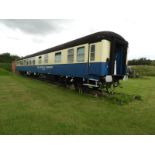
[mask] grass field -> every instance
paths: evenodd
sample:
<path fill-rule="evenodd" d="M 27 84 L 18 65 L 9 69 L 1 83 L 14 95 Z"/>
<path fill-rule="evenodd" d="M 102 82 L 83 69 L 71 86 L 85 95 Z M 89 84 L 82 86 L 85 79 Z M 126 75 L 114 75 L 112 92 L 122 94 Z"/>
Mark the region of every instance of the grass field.
<path fill-rule="evenodd" d="M 110 97 L 102 97 L 98 98 L 85 94 L 79 94 L 74 91 L 40 81 L 35 80 L 14 75 L 3 70 L 0 70 L 0 134 L 155 134 L 155 77 L 149 77 L 138 79 L 134 79 L 122 82 L 123 88 L 116 88 L 117 95 Z M 141 100 L 132 99 L 135 95 L 141 95 Z"/>
<path fill-rule="evenodd" d="M 155 66 L 143 65 L 139 65 L 135 66 L 131 66 L 131 68 L 135 70 L 137 74 L 139 74 L 141 76 L 155 76 Z"/>

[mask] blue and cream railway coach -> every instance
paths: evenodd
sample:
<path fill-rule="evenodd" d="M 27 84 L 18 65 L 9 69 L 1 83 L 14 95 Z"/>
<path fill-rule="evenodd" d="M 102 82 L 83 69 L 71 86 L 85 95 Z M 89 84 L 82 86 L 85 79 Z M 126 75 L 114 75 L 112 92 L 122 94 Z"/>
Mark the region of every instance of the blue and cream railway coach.
<path fill-rule="evenodd" d="M 123 78 L 126 73 L 127 61 L 127 53 L 128 43 L 123 37 L 116 33 L 107 31 L 102 31 L 104 32 L 99 32 L 77 39 L 63 44 L 55 47 L 50 48 L 34 54 L 25 57 L 16 62 L 16 70 L 22 73 L 37 75 L 42 74 L 50 76 L 55 76 L 63 79 L 67 79 L 70 81 L 90 86 L 91 85 L 95 87 L 99 87 L 103 84 L 107 83 L 119 82 L 119 80 Z"/>

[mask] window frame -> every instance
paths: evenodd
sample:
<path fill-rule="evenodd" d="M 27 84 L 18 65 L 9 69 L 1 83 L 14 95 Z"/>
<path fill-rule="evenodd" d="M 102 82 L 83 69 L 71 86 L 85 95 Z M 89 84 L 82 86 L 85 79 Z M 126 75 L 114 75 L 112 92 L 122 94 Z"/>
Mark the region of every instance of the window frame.
<path fill-rule="evenodd" d="M 56 52 L 55 55 L 55 57 L 54 61 L 57 65 L 58 64 L 62 62 L 62 52 L 60 51 L 61 52 Z M 57 56 L 59 55 L 60 53 L 60 57 L 59 62 Z"/>
<path fill-rule="evenodd" d="M 38 64 L 42 64 L 42 56 L 38 56 Z"/>
<path fill-rule="evenodd" d="M 20 60 L 20 66 L 23 66 L 23 60 Z"/>
<path fill-rule="evenodd" d="M 44 63 L 47 64 L 48 64 L 48 53 L 44 55 Z"/>
<path fill-rule="evenodd" d="M 29 61 L 29 65 L 31 66 L 31 58 Z"/>
<path fill-rule="evenodd" d="M 95 56 L 96 50 L 96 45 L 95 44 L 91 44 L 90 47 L 90 60 L 91 62 L 95 61 L 95 57 L 97 56 Z M 94 51 L 92 51 L 92 47 L 94 46 Z M 92 53 L 93 55 L 93 60 L 92 57 Z"/>
<path fill-rule="evenodd" d="M 23 62 L 24 66 L 26 66 L 26 59 L 24 59 Z"/>
<path fill-rule="evenodd" d="M 77 60 L 76 61 L 81 63 L 85 62 L 85 50 L 85 46 L 82 46 L 77 48 L 77 52 L 76 55 L 77 53 L 76 57 L 77 55 Z M 79 49 L 84 49 L 83 52 L 83 58 L 82 61 L 80 59 L 82 58 L 79 58 L 79 55 L 82 55 L 82 54 L 78 54 L 79 50 L 78 52 Z"/>
<path fill-rule="evenodd" d="M 67 50 L 67 63 L 74 63 L 74 48 L 71 48 Z M 72 54 L 68 54 L 71 53 L 72 52 Z M 71 58 L 71 59 L 70 60 L 70 58 Z M 71 60 L 73 61 L 70 61 Z"/>
<path fill-rule="evenodd" d="M 32 60 L 32 65 L 35 65 L 35 59 Z"/>

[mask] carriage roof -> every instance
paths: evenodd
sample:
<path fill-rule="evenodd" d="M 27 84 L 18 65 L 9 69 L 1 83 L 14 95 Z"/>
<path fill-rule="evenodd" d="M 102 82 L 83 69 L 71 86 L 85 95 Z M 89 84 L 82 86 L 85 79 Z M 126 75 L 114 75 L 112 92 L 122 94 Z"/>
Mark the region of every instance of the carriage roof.
<path fill-rule="evenodd" d="M 57 46 L 50 48 L 44 50 L 27 56 L 24 57 L 20 60 L 32 57 L 41 55 L 46 54 L 50 52 L 58 51 L 63 49 L 72 47 L 80 45 L 80 44 L 93 43 L 100 41 L 104 39 L 106 39 L 110 41 L 117 40 L 118 40 L 124 44 L 128 45 L 128 42 L 120 35 L 116 33 L 109 31 L 103 31 L 99 32 L 85 36 L 74 40 Z"/>

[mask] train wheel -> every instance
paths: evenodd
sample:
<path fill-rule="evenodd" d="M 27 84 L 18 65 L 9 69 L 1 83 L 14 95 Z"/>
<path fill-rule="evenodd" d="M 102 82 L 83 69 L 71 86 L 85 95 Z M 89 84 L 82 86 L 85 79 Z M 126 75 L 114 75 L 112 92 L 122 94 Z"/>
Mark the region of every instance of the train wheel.
<path fill-rule="evenodd" d="M 84 92 L 83 91 L 83 84 L 81 80 L 82 79 L 76 78 L 78 79 L 74 79 L 74 86 L 76 91 L 80 93 Z"/>

